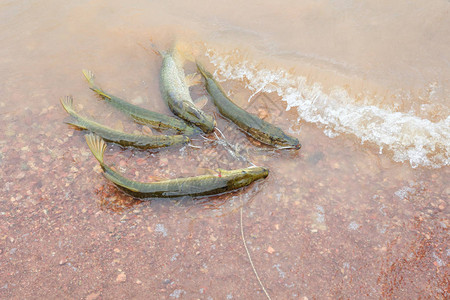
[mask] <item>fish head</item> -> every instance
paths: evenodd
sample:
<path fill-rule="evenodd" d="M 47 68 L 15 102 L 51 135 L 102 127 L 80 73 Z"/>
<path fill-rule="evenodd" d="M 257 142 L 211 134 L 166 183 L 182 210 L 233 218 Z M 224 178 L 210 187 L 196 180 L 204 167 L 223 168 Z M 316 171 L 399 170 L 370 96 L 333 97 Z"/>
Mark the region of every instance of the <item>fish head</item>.
<path fill-rule="evenodd" d="M 266 125 L 266 129 L 262 131 L 253 129 L 252 128 L 248 130 L 250 135 L 259 141 L 268 145 L 274 146 L 278 149 L 292 149 L 292 148 L 297 150 L 301 148 L 301 145 L 298 139 L 293 137 L 286 134 L 280 129 L 269 124 L 270 125 L 264 124 Z"/>
<path fill-rule="evenodd" d="M 192 108 L 195 108 L 189 111 L 186 111 L 186 113 L 190 114 L 192 122 L 198 127 L 205 133 L 212 133 L 214 130 L 216 126 L 216 122 L 212 116 L 207 115 L 202 111 L 194 107 Z"/>
<path fill-rule="evenodd" d="M 199 127 L 201 128 L 204 133 L 212 133 L 214 130 L 216 126 L 216 121 L 210 116 L 205 116 L 207 117 L 203 119 L 204 121 Z"/>
<path fill-rule="evenodd" d="M 301 148 L 301 144 L 297 138 L 290 136 L 285 133 L 280 128 L 276 127 L 270 125 L 269 129 L 263 133 L 259 133 L 259 137 L 262 138 L 261 141 L 266 141 L 268 145 L 272 145 L 279 149 L 292 149 L 292 148 L 297 150 Z"/>
<path fill-rule="evenodd" d="M 254 166 L 256 167 L 251 167 L 244 169 L 229 171 L 228 172 L 233 176 L 233 180 L 231 180 L 230 186 L 235 189 L 246 186 L 257 180 L 262 179 L 267 177 L 269 173 L 269 169 L 264 167 L 258 167 Z"/>
<path fill-rule="evenodd" d="M 299 150 L 301 147 L 301 145 L 298 139 L 287 135 L 285 135 L 280 139 L 279 139 L 277 144 L 277 148 L 282 149 L 288 149 L 292 148 L 296 150 Z"/>

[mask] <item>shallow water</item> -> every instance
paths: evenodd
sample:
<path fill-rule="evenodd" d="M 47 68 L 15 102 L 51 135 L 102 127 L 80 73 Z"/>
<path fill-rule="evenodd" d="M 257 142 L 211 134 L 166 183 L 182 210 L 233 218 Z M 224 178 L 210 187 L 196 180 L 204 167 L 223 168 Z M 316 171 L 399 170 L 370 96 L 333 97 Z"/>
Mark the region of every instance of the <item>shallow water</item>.
<path fill-rule="evenodd" d="M 449 168 L 450 22 L 448 1 L 364 1 L 336 1 L 286 1 L 282 4 L 266 1 L 226 2 L 194 1 L 82 1 L 62 5 L 55 1 L 3 1 L 0 5 L 0 175 L 0 298 L 66 298 L 259 299 L 265 296 L 250 266 L 241 237 L 240 210 L 242 206 L 245 239 L 261 281 L 273 299 L 372 298 L 448 298 L 449 255 Z M 162 50 L 170 47 L 176 39 L 185 52 L 193 54 L 215 72 L 228 93 L 241 106 L 260 114 L 300 139 L 303 146 L 300 151 L 267 151 L 217 114 L 218 126 L 229 142 L 239 146 L 254 164 L 270 167 L 270 177 L 236 193 L 201 199 L 155 200 L 144 203 L 127 196 L 106 181 L 84 141 L 84 134 L 63 123 L 68 117 L 58 102 L 60 97 L 71 94 L 79 112 L 112 126 L 132 131 L 141 129 L 98 99 L 85 83 L 80 69 L 87 68 L 96 73 L 98 82 L 105 90 L 150 109 L 170 114 L 159 93 L 159 70 L 162 59 L 151 50 L 150 41 Z M 129 177 L 145 181 L 198 174 L 212 168 L 235 168 L 247 166 L 219 145 L 199 138 L 193 142 L 202 149 L 186 147 L 147 152 L 109 145 L 104 159 Z M 202 87 L 192 88 L 194 98 L 206 93 Z M 212 103 L 207 104 L 204 111 L 216 113 Z M 196 71 L 192 63 L 186 64 L 186 73 Z"/>

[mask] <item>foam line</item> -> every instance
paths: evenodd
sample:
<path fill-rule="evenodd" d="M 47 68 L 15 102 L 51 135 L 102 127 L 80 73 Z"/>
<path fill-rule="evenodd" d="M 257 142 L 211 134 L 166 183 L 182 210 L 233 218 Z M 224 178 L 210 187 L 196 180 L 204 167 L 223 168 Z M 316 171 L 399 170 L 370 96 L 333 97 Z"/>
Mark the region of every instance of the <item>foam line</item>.
<path fill-rule="evenodd" d="M 325 93 L 319 83 L 307 84 L 306 78 L 302 76 L 296 76 L 283 69 L 272 70 L 261 68 L 257 64 L 244 60 L 237 63 L 231 63 L 229 55 L 223 55 L 208 48 L 207 55 L 211 63 L 215 65 L 218 74 L 228 80 L 239 80 L 245 82 L 247 88 L 253 92 L 260 91 L 269 93 L 274 92 L 278 94 L 287 105 L 287 110 L 296 108 L 300 119 L 318 125 L 328 137 L 334 137 L 340 134 L 352 134 L 359 138 L 361 143 L 368 142 L 376 144 L 380 149 L 380 153 L 385 149 L 392 151 L 394 160 L 398 162 L 409 162 L 413 168 L 421 166 L 437 168 L 450 164 L 450 116 L 436 123 L 416 116 L 412 113 L 395 112 L 377 106 L 360 104 L 350 97 L 344 89 L 337 87 L 329 93 Z"/>

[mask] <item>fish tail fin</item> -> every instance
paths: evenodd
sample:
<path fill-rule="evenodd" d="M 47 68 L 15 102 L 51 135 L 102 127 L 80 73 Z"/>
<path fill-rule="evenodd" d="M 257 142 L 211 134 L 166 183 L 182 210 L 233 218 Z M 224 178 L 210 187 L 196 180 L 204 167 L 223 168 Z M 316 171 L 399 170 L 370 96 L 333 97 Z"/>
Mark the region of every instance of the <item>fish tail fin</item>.
<path fill-rule="evenodd" d="M 88 82 L 90 86 L 91 87 L 95 86 L 94 77 L 95 79 L 95 77 L 92 71 L 85 69 L 83 69 L 82 72 Z"/>
<path fill-rule="evenodd" d="M 175 44 L 174 48 L 178 54 L 180 54 L 183 59 L 193 62 L 195 62 L 195 59 L 194 50 L 191 46 L 184 42 L 176 41 Z"/>
<path fill-rule="evenodd" d="M 73 108 L 73 100 L 72 96 L 65 96 L 60 99 L 60 101 L 63 107 L 69 115 L 70 115 L 76 120 L 64 122 L 66 123 L 73 126 L 83 129 L 87 129 L 85 125 Z"/>
<path fill-rule="evenodd" d="M 107 94 L 99 87 L 96 85 L 94 80 L 95 78 L 95 76 L 92 71 L 85 69 L 83 69 L 82 72 L 88 82 L 90 89 L 94 91 L 101 96 L 110 99 L 111 97 Z"/>
<path fill-rule="evenodd" d="M 66 111 L 68 113 L 71 115 L 73 115 L 75 113 L 73 109 L 73 97 L 71 96 L 67 96 L 60 98 L 60 101 L 63 107 Z"/>
<path fill-rule="evenodd" d="M 85 136 L 88 146 L 95 157 L 99 162 L 102 166 L 103 162 L 103 158 L 106 147 L 106 144 L 104 140 L 100 137 L 91 133 Z"/>

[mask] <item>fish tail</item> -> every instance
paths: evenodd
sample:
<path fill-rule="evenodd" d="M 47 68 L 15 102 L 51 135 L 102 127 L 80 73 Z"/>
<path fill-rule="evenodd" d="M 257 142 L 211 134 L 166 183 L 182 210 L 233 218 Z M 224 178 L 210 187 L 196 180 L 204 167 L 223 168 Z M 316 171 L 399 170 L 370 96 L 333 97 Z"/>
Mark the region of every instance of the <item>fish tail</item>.
<path fill-rule="evenodd" d="M 68 113 L 71 115 L 73 115 L 75 113 L 73 109 L 73 100 L 72 96 L 65 96 L 60 99 L 60 101 L 63 107 L 66 111 Z"/>
<path fill-rule="evenodd" d="M 94 91 L 98 94 L 109 99 L 112 98 L 104 92 L 101 88 L 96 85 L 94 79 L 95 77 L 92 71 L 85 69 L 83 69 L 82 72 L 88 82 L 90 89 Z"/>
<path fill-rule="evenodd" d="M 191 45 L 181 41 L 175 41 L 174 45 L 174 49 L 177 54 L 181 56 L 184 60 L 189 60 L 187 61 L 194 62 L 195 60 L 195 56 L 193 52 L 194 50 L 191 46 Z"/>
<path fill-rule="evenodd" d="M 82 72 L 88 82 L 91 87 L 94 86 L 95 86 L 94 79 L 95 77 L 92 71 L 85 69 L 83 69 Z"/>
<path fill-rule="evenodd" d="M 103 158 L 106 147 L 106 144 L 102 138 L 98 136 L 91 133 L 85 136 L 88 146 L 95 157 L 99 162 L 102 166 L 103 162 Z"/>
<path fill-rule="evenodd" d="M 60 101 L 63 107 L 69 115 L 70 115 L 76 120 L 70 121 L 66 121 L 65 123 L 72 125 L 81 129 L 87 129 L 85 123 L 81 117 L 74 111 L 73 106 L 73 100 L 72 96 L 65 96 L 60 99 Z"/>

